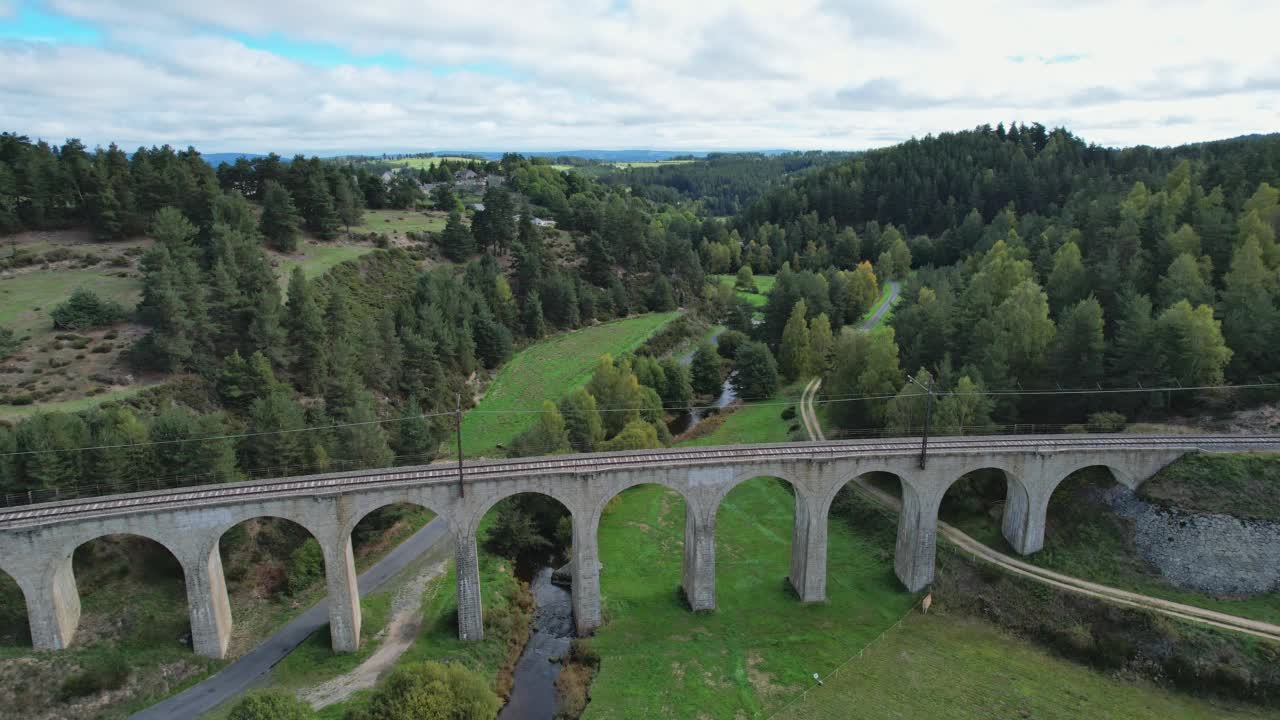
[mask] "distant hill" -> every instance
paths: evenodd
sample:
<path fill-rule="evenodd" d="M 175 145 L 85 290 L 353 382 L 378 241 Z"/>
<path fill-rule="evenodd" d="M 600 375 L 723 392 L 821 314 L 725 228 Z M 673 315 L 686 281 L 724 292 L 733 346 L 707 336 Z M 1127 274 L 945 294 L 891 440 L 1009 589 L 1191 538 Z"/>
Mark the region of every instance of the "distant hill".
<path fill-rule="evenodd" d="M 209 164 L 215 167 L 224 162 L 232 165 L 236 160 L 243 157 L 250 160 L 265 157 L 265 154 L 249 153 L 223 152 L 225 153 L 206 153 L 202 154 L 202 158 Z"/>

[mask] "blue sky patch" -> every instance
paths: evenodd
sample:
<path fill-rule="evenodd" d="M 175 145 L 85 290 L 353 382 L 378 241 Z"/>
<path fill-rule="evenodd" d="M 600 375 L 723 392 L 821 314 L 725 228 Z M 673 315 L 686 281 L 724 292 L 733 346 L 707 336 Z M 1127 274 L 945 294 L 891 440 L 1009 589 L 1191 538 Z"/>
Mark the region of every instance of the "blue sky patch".
<path fill-rule="evenodd" d="M 267 52 L 302 63 L 322 67 L 334 67 L 344 65 L 359 67 L 381 67 L 389 69 L 401 69 L 407 67 L 409 63 L 401 56 L 395 53 L 382 53 L 374 55 L 361 55 L 332 44 L 292 40 L 279 33 L 274 33 L 264 36 L 254 36 L 233 32 L 230 36 L 247 47 Z"/>
<path fill-rule="evenodd" d="M 0 38 L 57 44 L 102 45 L 102 32 L 93 25 L 58 15 L 45 12 L 34 3 L 24 3 L 19 5 L 17 13 L 14 17 L 0 20 Z"/>

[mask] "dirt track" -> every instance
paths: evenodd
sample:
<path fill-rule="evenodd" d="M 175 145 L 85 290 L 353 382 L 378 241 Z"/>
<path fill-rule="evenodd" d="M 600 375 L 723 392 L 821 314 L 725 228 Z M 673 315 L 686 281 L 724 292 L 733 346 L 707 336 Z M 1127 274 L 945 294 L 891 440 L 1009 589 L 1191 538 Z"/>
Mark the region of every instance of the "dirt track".
<path fill-rule="evenodd" d="M 939 535 L 977 560 L 999 567 L 1004 570 L 1059 589 L 1099 599 L 1112 604 L 1146 609 L 1170 617 L 1243 633 L 1280 643 L 1280 626 L 1217 612 L 1106 586 L 1040 568 L 994 550 L 952 526 L 939 521 L 938 526 Z M 816 377 L 805 387 L 800 404 L 801 416 L 810 440 L 825 440 L 813 406 L 814 400 L 822 380 Z M 857 478 L 851 483 L 859 493 L 896 512 L 901 509 L 898 499 L 873 487 L 863 478 Z"/>

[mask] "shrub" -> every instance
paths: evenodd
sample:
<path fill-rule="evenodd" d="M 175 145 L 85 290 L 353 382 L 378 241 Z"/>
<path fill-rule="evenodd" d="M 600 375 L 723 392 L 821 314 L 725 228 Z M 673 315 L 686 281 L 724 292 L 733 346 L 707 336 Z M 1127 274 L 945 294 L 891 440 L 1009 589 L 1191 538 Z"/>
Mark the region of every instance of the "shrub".
<path fill-rule="evenodd" d="M 735 357 L 738 349 L 748 341 L 748 337 L 742 332 L 735 330 L 726 330 L 717 337 L 717 350 L 720 355 L 727 359 L 731 359 Z"/>
<path fill-rule="evenodd" d="M 127 316 L 123 306 L 114 301 L 102 299 L 90 290 L 82 288 L 76 290 L 67 301 L 55 307 L 51 314 L 55 328 L 76 330 L 106 325 L 121 321 Z"/>
<path fill-rule="evenodd" d="M 349 712 L 346 720 L 491 720 L 501 707 L 498 698 L 490 688 L 486 678 L 459 665 L 427 662 L 408 665 L 397 670 L 374 692 L 367 707 Z"/>
<path fill-rule="evenodd" d="M 60 689 L 59 694 L 65 700 L 82 697 L 104 691 L 118 689 L 124 685 L 129 675 L 129 667 L 122 656 L 110 656 L 93 662 L 65 680 Z"/>
<path fill-rule="evenodd" d="M 248 694 L 232 708 L 227 720 L 308 720 L 315 717 L 315 713 L 309 705 L 291 694 L 280 690 L 268 690 Z"/>
<path fill-rule="evenodd" d="M 113 344 L 108 342 L 109 343 L 103 343 L 91 349 L 90 352 L 94 354 L 102 354 L 107 353 L 113 350 L 114 348 Z"/>
<path fill-rule="evenodd" d="M 1123 430 L 1127 422 L 1126 417 L 1121 413 L 1110 411 L 1091 413 L 1088 417 L 1088 426 L 1089 431 L 1097 433 L 1110 433 L 1119 432 Z"/>
<path fill-rule="evenodd" d="M 10 328 L 0 328 L 0 359 L 8 358 L 16 352 L 19 346 L 19 342 Z"/>
<path fill-rule="evenodd" d="M 323 553 L 317 541 L 313 538 L 309 538 L 291 554 L 287 572 L 289 593 L 295 595 L 307 589 L 324 575 L 324 562 Z"/>

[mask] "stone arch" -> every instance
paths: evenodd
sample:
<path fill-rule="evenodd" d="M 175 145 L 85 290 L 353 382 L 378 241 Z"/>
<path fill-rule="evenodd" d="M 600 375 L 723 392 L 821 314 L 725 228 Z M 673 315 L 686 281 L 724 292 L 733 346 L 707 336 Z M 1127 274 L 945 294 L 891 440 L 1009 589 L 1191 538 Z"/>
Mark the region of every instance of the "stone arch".
<path fill-rule="evenodd" d="M 704 509 L 713 520 L 717 514 L 724 499 L 736 488 L 748 481 L 760 478 L 775 478 L 785 481 L 791 488 L 797 497 L 803 496 L 808 499 L 814 493 L 806 486 L 787 468 L 777 465 L 770 465 L 764 467 L 747 469 L 736 472 L 729 481 L 718 486 Z"/>
<path fill-rule="evenodd" d="M 706 508 L 706 527 L 693 529 L 699 534 L 706 533 L 711 536 L 709 544 L 703 539 L 699 544 L 711 545 L 711 578 L 701 578 L 701 594 L 706 596 L 708 587 L 712 593 L 725 568 L 733 564 L 731 554 L 729 562 L 713 560 L 728 551 L 723 534 L 716 531 L 721 521 L 720 514 L 733 491 L 742 487 L 749 482 L 780 480 L 791 490 L 794 505 L 791 518 L 790 539 L 786 538 L 787 531 L 783 528 L 781 534 L 765 529 L 766 538 L 786 547 L 783 557 L 787 557 L 787 576 L 798 597 L 803 601 L 816 602 L 825 599 L 825 556 L 826 544 L 825 517 L 818 519 L 822 497 L 785 468 L 772 465 L 738 472 L 719 488 Z M 764 527 L 759 521 L 759 516 L 753 516 L 753 523 Z M 757 557 L 767 563 L 769 559 Z"/>
<path fill-rule="evenodd" d="M 121 541 L 134 542 L 141 540 L 148 545 L 148 553 L 155 553 L 155 557 L 149 557 L 146 562 L 133 562 L 137 558 L 130 552 L 127 563 L 131 571 L 140 571 L 150 577 L 144 582 L 155 591 L 173 594 L 178 607 L 185 609 L 187 618 L 178 621 L 170 630 L 175 643 L 190 626 L 192 645 L 198 652 L 207 649 L 198 642 L 194 618 L 199 598 L 193 597 L 191 591 L 191 570 L 182 546 L 161 534 L 130 529 L 126 531 L 114 532 L 82 533 L 69 540 L 39 583 L 55 587 L 61 586 L 62 591 L 76 596 L 74 603 L 77 610 L 70 632 L 74 633 L 80 619 L 80 583 L 97 580 L 104 584 L 112 582 L 109 576 L 99 576 L 96 571 L 100 566 L 97 554 Z M 163 617 L 147 614 L 132 618 L 149 632 L 159 632 L 162 627 Z M 156 561 L 166 555 L 173 562 L 170 571 L 176 570 L 176 577 L 156 574 L 158 569 L 162 571 L 166 569 Z M 125 613 L 137 605 L 126 602 Z"/>
<path fill-rule="evenodd" d="M 1047 540 L 1051 524 L 1060 532 L 1077 520 L 1075 513 L 1078 506 L 1088 508 L 1087 516 L 1093 521 L 1108 522 L 1107 517 L 1114 515 L 1109 508 L 1095 507 L 1095 503 L 1102 503 L 1102 497 L 1091 490 L 1086 490 L 1086 486 L 1101 480 L 1101 485 L 1094 489 L 1110 492 L 1118 491 L 1127 494 L 1133 493 L 1141 482 L 1147 479 L 1109 462 L 1088 459 L 1059 464 L 1046 478 L 1045 490 L 1032 506 L 1032 520 L 1038 524 L 1035 550 L 1042 548 Z M 1084 491 L 1082 496 L 1076 497 L 1077 491 Z M 1096 513 L 1092 510 L 1106 511 Z"/>
<path fill-rule="evenodd" d="M 609 578 L 623 576 L 645 579 L 643 583 L 628 583 L 629 588 L 644 587 L 645 595 L 628 597 L 629 602 L 670 602 L 670 592 L 681 587 L 688 573 L 683 566 L 689 558 L 689 548 L 694 531 L 690 523 L 697 511 L 694 499 L 682 488 L 667 481 L 639 478 L 610 489 L 594 507 L 584 531 L 594 534 L 598 542 L 602 536 L 612 541 L 612 554 L 605 558 L 608 547 L 602 548 L 602 591 L 610 585 Z M 601 533 L 605 507 L 628 491 L 646 488 L 664 491 L 663 499 L 655 506 L 659 515 L 654 526 L 628 522 L 626 527 L 613 526 L 608 534 Z M 675 583 L 670 583 L 672 569 L 668 563 L 681 557 L 681 567 L 674 570 Z M 676 553 L 667 533 L 675 534 L 681 545 L 681 553 Z M 625 541 L 625 551 L 619 552 L 619 538 Z M 615 593 L 620 586 L 613 584 Z M 665 498 L 672 498 L 668 506 Z"/>
<path fill-rule="evenodd" d="M 917 482 L 909 473 L 904 473 L 900 467 L 894 467 L 887 465 L 871 465 L 864 467 L 860 467 L 854 472 L 841 475 L 837 481 L 825 490 L 822 500 L 822 512 L 824 516 L 828 516 L 834 501 L 841 491 L 851 483 L 855 481 L 870 475 L 890 475 L 897 479 L 901 490 L 904 494 L 908 489 L 918 492 Z"/>
<path fill-rule="evenodd" d="M 224 542 L 232 530 L 254 520 L 283 520 L 301 529 L 308 537 L 278 548 L 283 556 L 275 559 L 286 563 L 286 576 L 275 579 L 278 591 L 288 592 L 288 565 L 294 552 L 304 547 L 308 540 L 314 540 L 319 547 L 321 557 L 320 576 L 310 578 L 311 583 L 323 582 L 328 592 L 331 642 L 335 651 L 347 652 L 356 650 L 359 645 L 361 621 L 355 569 L 349 534 L 344 533 L 332 503 L 316 503 L 313 515 L 306 503 L 314 503 L 317 499 L 307 498 L 300 501 L 296 499 L 264 506 L 247 506 L 218 523 L 210 540 L 207 552 L 199 555 L 207 559 L 211 584 L 215 586 L 215 596 L 222 597 L 225 608 L 214 608 L 224 618 L 226 626 L 230 627 L 232 611 L 223 582 L 223 557 L 227 552 Z M 313 561 L 298 568 L 314 567 Z M 232 583 L 238 582 L 238 576 L 232 576 Z M 325 518 L 332 518 L 326 526 Z M 302 508 L 295 507 L 301 501 Z"/>
<path fill-rule="evenodd" d="M 586 518 L 587 513 L 583 512 L 575 498 L 544 486 L 535 488 L 515 490 L 496 494 L 485 498 L 476 505 L 474 510 L 458 518 L 466 523 L 462 530 L 474 535 L 478 530 L 481 522 L 487 513 L 504 500 L 520 495 L 541 495 L 554 500 L 564 507 L 575 521 Z"/>
<path fill-rule="evenodd" d="M 1006 462 L 1000 458 L 990 458 L 958 465 L 954 470 L 949 469 L 937 493 L 937 506 L 940 517 L 946 506 L 947 494 L 963 480 L 983 471 L 999 471 L 1005 477 L 1003 501 L 993 501 L 999 504 L 1001 514 L 1000 521 L 1003 535 L 1015 549 L 1021 552 L 1027 552 L 1028 542 L 1033 524 L 1034 506 L 1037 499 L 1036 488 L 1028 483 L 1026 476 L 1027 470 L 1019 464 Z"/>
<path fill-rule="evenodd" d="M 357 530 L 361 529 L 362 523 L 369 521 L 379 514 L 392 509 L 413 508 L 419 511 L 424 511 L 431 514 L 432 520 L 442 517 L 442 514 L 420 499 L 415 497 L 408 498 L 382 498 L 372 501 L 362 502 L 351 515 L 343 534 L 350 539 L 354 552 L 361 547 L 357 541 Z"/>
<path fill-rule="evenodd" d="M 699 506 L 697 500 L 686 486 L 671 482 L 663 478 L 630 477 L 622 483 L 611 486 L 607 492 L 601 494 L 600 498 L 591 509 L 590 516 L 592 523 L 597 526 L 602 515 L 604 508 L 614 499 L 627 490 L 645 485 L 657 485 L 677 493 L 685 503 L 686 512 L 692 512 Z"/>
<path fill-rule="evenodd" d="M 1081 471 L 1093 468 L 1101 468 L 1106 470 L 1115 482 L 1135 491 L 1147 478 L 1141 478 L 1116 464 L 1097 460 L 1089 459 L 1067 463 L 1055 468 L 1045 487 L 1043 494 L 1046 503 L 1060 485 L 1070 477 Z"/>

